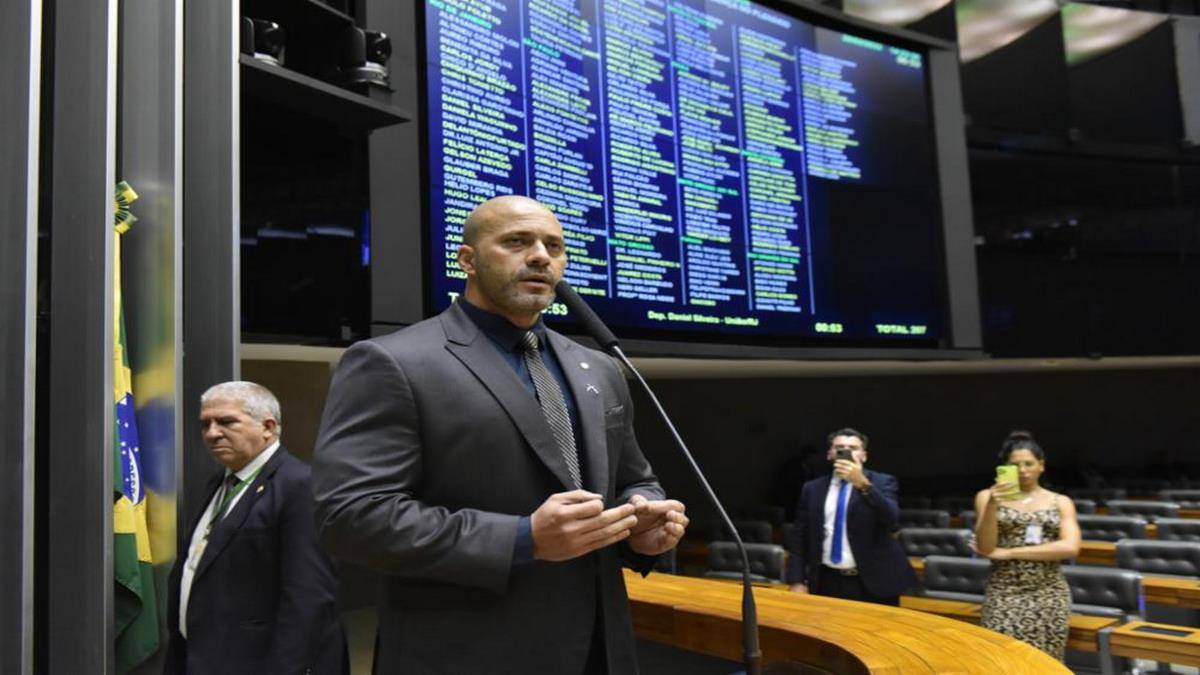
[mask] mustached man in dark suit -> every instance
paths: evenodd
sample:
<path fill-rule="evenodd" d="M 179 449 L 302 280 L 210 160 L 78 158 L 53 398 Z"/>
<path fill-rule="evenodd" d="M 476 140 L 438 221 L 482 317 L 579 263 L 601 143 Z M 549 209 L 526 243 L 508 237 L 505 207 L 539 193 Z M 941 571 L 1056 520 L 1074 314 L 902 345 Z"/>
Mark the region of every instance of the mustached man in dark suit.
<path fill-rule="evenodd" d="M 683 503 L 666 499 L 633 434 L 631 400 L 623 374 L 607 355 L 582 347 L 543 326 L 541 319 L 567 264 L 561 224 L 550 211 L 530 198 L 507 196 L 481 203 L 466 220 L 457 262 L 467 278 L 465 293 L 444 313 L 387 336 L 358 343 L 345 352 L 330 387 L 314 462 L 314 486 L 321 539 L 331 553 L 383 573 L 376 672 L 412 674 L 445 673 L 637 673 L 635 647 L 621 565 L 648 573 L 657 555 L 675 547 L 687 524 Z"/>
<path fill-rule="evenodd" d="M 868 439 L 864 433 L 846 427 L 829 435 L 828 459 L 833 462 L 833 473 L 809 481 L 803 484 L 789 541 L 788 577 L 793 591 L 891 605 L 899 605 L 899 596 L 917 581 L 908 559 L 894 536 L 899 514 L 897 481 L 893 476 L 865 469 Z"/>
<path fill-rule="evenodd" d="M 182 532 L 181 555 L 169 578 L 170 636 L 165 672 L 172 675 L 338 673 L 348 672 L 346 646 L 336 607 L 338 583 L 332 562 L 320 548 L 315 535 L 309 466 L 289 454 L 280 444 L 281 415 L 278 401 L 268 389 L 250 382 L 227 382 L 212 387 L 202 395 L 200 419 L 204 441 L 216 461 L 225 467 L 208 482 L 199 511 L 191 516 Z"/>

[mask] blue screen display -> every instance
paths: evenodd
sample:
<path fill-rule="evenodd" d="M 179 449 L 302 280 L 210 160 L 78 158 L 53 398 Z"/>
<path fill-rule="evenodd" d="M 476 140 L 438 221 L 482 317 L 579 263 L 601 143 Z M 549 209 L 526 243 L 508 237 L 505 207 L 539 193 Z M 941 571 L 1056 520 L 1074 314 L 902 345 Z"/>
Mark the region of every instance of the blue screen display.
<path fill-rule="evenodd" d="M 428 149 L 430 303 L 435 310 L 447 307 L 462 289 L 464 276 L 455 263 L 464 218 L 476 204 L 500 194 L 527 194 L 553 209 L 564 228 L 569 258 L 566 278 L 620 334 L 744 343 L 821 344 L 895 342 L 924 346 L 943 338 L 945 319 L 939 201 L 923 52 L 818 26 L 745 0 L 427 0 L 424 7 Z M 561 304 L 547 311 L 550 321 L 569 321 Z"/>

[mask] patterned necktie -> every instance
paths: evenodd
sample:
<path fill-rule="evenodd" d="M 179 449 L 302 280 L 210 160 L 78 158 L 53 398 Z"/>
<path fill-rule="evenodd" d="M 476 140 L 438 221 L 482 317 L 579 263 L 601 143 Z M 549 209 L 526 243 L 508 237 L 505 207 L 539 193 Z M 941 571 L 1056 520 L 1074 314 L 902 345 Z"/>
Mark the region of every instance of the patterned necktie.
<path fill-rule="evenodd" d="M 545 418 L 550 427 L 565 461 L 574 487 L 579 490 L 582 486 L 581 474 L 573 429 L 563 394 L 556 380 L 547 368 L 540 353 L 538 337 L 530 330 L 523 335 L 524 359 L 533 381 L 539 403 Z"/>
<path fill-rule="evenodd" d="M 837 564 L 841 563 L 843 555 L 843 539 L 845 527 L 845 522 L 846 498 L 849 487 L 849 483 L 843 480 L 838 492 L 834 526 L 833 530 L 830 554 L 830 559 L 832 563 Z"/>

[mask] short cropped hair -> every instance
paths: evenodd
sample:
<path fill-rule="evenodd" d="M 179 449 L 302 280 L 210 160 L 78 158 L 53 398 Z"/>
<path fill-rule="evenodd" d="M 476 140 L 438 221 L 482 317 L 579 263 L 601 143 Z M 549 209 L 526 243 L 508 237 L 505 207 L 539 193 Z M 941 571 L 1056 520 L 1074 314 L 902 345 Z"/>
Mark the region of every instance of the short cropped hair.
<path fill-rule="evenodd" d="M 264 386 L 248 381 L 230 381 L 214 385 L 207 389 L 201 396 L 201 406 L 208 404 L 211 400 L 222 398 L 240 401 L 244 412 L 260 423 L 268 418 L 274 419 L 277 423 L 277 435 L 281 435 L 282 429 L 282 416 L 280 404 L 274 394 Z"/>
<path fill-rule="evenodd" d="M 867 435 L 852 428 L 846 427 L 830 433 L 827 438 L 828 445 L 832 446 L 834 439 L 839 436 L 844 436 L 855 437 L 861 440 L 864 450 L 867 449 L 869 441 Z"/>

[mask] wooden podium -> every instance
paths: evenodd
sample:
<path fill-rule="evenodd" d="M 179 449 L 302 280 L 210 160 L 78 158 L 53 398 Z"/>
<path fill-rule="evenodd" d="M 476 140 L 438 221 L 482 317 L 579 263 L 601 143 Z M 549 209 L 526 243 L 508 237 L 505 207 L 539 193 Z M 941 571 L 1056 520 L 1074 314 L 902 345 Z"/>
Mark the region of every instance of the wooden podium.
<path fill-rule="evenodd" d="M 1072 672 L 1056 660 L 1030 645 L 965 622 L 910 610 L 816 596 L 793 594 L 784 589 L 754 588 L 764 666 L 779 661 L 795 661 L 837 673 L 883 673 L 899 675 L 950 673 L 1068 675 Z M 635 631 L 638 637 L 733 661 L 742 660 L 740 612 L 742 590 L 740 584 L 655 573 L 645 579 L 627 569 L 625 576 Z"/>

